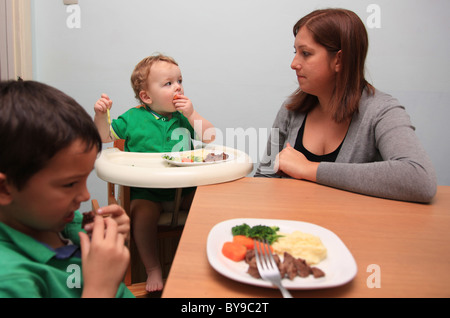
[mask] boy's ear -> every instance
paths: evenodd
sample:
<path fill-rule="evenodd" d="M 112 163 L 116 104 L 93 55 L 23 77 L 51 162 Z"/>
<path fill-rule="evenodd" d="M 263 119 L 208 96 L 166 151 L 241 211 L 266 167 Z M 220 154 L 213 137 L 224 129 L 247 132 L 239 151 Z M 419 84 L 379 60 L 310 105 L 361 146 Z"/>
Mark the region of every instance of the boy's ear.
<path fill-rule="evenodd" d="M 139 96 L 141 100 L 142 101 L 146 104 L 150 104 L 152 103 L 152 99 L 151 98 L 145 90 L 141 90 L 143 91 L 140 91 Z"/>
<path fill-rule="evenodd" d="M 9 189 L 10 187 L 7 182 L 6 174 L 0 173 L 0 205 L 6 205 L 10 204 L 12 200 L 12 196 Z"/>

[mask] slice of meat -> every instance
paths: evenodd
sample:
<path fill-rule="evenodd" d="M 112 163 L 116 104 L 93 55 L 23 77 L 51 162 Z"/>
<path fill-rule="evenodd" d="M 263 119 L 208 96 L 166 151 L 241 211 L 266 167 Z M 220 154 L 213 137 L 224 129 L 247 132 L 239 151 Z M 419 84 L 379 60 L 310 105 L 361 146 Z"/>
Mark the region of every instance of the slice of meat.
<path fill-rule="evenodd" d="M 223 152 L 224 153 L 219 154 L 209 153 L 204 160 L 204 162 L 209 162 L 222 161 L 228 159 L 229 155 Z"/>
<path fill-rule="evenodd" d="M 311 267 L 311 271 L 314 277 L 314 278 L 318 278 L 326 276 L 325 275 L 325 273 L 320 269 L 316 267 Z"/>
<path fill-rule="evenodd" d="M 89 212 L 87 212 L 83 213 L 82 226 L 83 229 L 85 225 L 93 222 L 95 217 L 95 214 L 91 211 Z"/>
<path fill-rule="evenodd" d="M 282 262 L 278 254 L 273 255 L 275 261 L 280 271 L 281 277 L 283 278 L 287 277 L 292 281 L 297 275 L 303 278 L 305 278 L 312 274 L 316 278 L 324 277 L 325 273 L 320 269 L 316 267 L 311 267 L 307 264 L 305 260 L 300 258 L 295 258 L 289 253 L 285 252 L 283 256 L 283 260 Z M 256 263 L 255 250 L 248 250 L 245 257 L 244 261 L 249 265 L 247 273 L 253 277 L 258 279 L 261 278 Z"/>
<path fill-rule="evenodd" d="M 295 262 L 297 270 L 299 276 L 304 278 L 309 276 L 311 273 L 310 268 L 307 264 L 306 261 L 300 258 L 297 258 Z"/>

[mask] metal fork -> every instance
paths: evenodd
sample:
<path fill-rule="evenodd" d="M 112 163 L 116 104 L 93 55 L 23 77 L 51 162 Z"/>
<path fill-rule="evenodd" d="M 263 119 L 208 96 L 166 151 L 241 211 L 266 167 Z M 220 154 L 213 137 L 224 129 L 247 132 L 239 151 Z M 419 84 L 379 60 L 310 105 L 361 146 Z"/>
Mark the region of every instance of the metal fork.
<path fill-rule="evenodd" d="M 270 250 L 269 245 L 265 240 L 262 242 L 255 239 L 254 241 L 254 245 L 256 260 L 257 267 L 261 278 L 272 283 L 274 285 L 279 288 L 284 298 L 293 298 L 287 289 L 282 285 L 281 280 L 281 275 L 279 270 L 274 259 Z"/>

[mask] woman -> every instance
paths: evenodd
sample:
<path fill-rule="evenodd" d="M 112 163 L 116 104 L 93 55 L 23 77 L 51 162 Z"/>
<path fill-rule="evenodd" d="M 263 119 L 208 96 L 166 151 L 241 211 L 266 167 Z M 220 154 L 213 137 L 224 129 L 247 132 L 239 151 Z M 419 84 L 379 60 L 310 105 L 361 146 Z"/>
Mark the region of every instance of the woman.
<path fill-rule="evenodd" d="M 364 67 L 368 46 L 368 37 L 363 23 L 355 13 L 341 9 L 328 9 L 314 11 L 298 21 L 294 27 L 295 45 L 295 56 L 290 67 L 296 72 L 299 87 L 281 108 L 276 117 L 265 155 L 254 176 L 277 177 L 281 176 L 309 180 L 325 185 L 369 195 L 392 199 L 421 202 L 430 202 L 436 193 L 436 177 L 432 163 L 418 140 L 408 115 L 396 99 L 375 89 L 364 79 Z"/>

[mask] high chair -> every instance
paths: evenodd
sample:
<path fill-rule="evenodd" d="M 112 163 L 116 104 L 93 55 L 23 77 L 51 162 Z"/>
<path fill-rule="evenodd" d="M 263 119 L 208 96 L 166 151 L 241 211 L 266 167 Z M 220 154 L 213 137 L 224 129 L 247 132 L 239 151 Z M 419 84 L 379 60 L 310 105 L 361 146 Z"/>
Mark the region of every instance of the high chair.
<path fill-rule="evenodd" d="M 167 277 L 187 217 L 187 211 L 180 211 L 181 196 L 182 188 L 176 189 L 176 198 L 174 204 L 174 210 L 169 212 L 165 211 L 161 213 L 158 225 L 157 235 L 160 261 L 164 280 Z M 129 265 L 123 282 L 128 286 L 139 283 L 145 282 L 147 277 L 144 266 L 140 258 L 132 233 L 133 229 L 131 227 L 129 247 L 131 256 Z M 131 221 L 132 217 L 130 207 L 130 187 L 107 182 L 107 191 L 108 204 L 117 204 L 123 207 Z M 122 151 L 124 150 L 124 140 L 120 139 L 114 142 L 114 147 Z"/>

